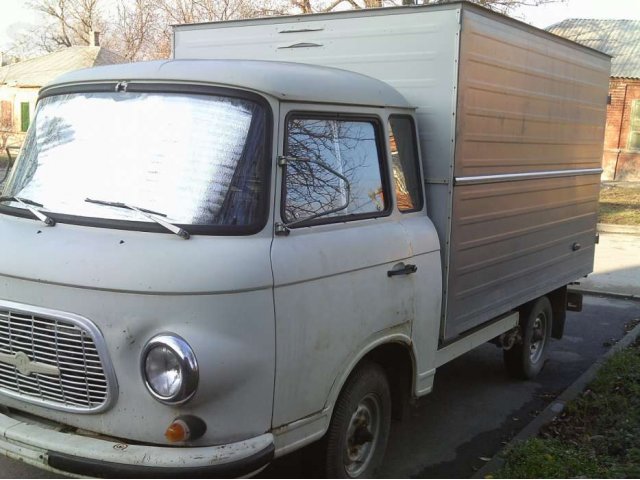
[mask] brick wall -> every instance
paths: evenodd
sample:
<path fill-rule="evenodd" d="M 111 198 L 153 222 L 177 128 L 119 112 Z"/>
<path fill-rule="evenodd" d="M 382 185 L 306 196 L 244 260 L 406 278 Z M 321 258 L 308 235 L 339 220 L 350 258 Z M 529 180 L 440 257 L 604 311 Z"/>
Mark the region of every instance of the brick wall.
<path fill-rule="evenodd" d="M 605 133 L 603 164 L 603 180 L 617 180 L 640 181 L 640 152 L 631 151 L 627 149 L 630 132 L 631 106 L 633 100 L 640 100 L 640 79 L 633 79 L 611 78 L 609 93 L 611 97 L 611 102 L 607 109 L 607 117 Z"/>

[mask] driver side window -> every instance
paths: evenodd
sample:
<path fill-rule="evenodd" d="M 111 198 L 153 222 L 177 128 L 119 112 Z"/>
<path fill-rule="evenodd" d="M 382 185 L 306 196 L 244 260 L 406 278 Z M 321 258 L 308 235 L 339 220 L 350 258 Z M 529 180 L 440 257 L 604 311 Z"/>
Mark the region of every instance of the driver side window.
<path fill-rule="evenodd" d="M 332 221 L 379 216 L 388 210 L 388 202 L 383 179 L 381 165 L 379 124 L 374 120 L 359 120 L 302 116 L 288 119 L 285 151 L 288 158 L 284 177 L 283 208 L 283 219 L 288 223 L 326 223 Z"/>

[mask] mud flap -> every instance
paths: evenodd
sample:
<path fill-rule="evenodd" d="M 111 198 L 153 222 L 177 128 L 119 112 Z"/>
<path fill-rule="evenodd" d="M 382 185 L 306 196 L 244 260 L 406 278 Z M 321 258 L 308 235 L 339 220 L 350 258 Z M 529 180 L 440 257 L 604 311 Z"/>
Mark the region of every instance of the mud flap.
<path fill-rule="evenodd" d="M 567 300 L 566 307 L 567 311 L 571 311 L 580 312 L 582 311 L 583 301 L 583 294 L 579 292 L 569 291 L 567 294 Z"/>

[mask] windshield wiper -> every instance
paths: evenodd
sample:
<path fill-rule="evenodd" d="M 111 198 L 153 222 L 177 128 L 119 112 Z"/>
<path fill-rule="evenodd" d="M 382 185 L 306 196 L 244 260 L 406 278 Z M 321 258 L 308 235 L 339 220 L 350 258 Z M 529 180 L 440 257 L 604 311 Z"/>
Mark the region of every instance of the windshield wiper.
<path fill-rule="evenodd" d="M 158 216 L 165 217 L 167 216 L 165 214 L 134 206 L 121 202 L 115 202 L 86 198 L 84 202 L 132 210 L 149 219 L 157 223 L 166 229 L 186 240 L 190 239 L 190 234 L 183 229 L 158 217 Z"/>
<path fill-rule="evenodd" d="M 25 198 L 14 196 L 0 196 L 0 202 L 11 201 L 15 202 L 19 204 L 24 208 L 30 211 L 35 217 L 43 222 L 48 226 L 55 226 L 56 222 L 50 217 L 46 215 L 42 212 L 32 207 L 36 207 L 45 208 L 42 204 L 36 202 Z"/>

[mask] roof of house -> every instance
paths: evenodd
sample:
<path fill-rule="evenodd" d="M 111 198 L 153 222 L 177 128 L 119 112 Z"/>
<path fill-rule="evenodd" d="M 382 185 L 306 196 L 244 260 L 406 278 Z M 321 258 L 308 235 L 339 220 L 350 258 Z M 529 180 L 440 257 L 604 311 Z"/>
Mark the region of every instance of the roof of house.
<path fill-rule="evenodd" d="M 125 60 L 117 54 L 102 47 L 94 46 L 73 46 L 39 57 L 0 67 L 0 85 L 6 85 L 24 87 L 41 87 L 60 75 L 74 70 L 103 65 L 121 63 Z"/>
<path fill-rule="evenodd" d="M 609 54 L 613 56 L 611 72 L 611 77 L 640 78 L 640 20 L 610 20 L 588 19 L 568 19 L 547 28 L 547 31 Z"/>
<path fill-rule="evenodd" d="M 382 106 L 412 108 L 406 99 L 389 84 L 362 74 L 335 68 L 288 62 L 251 60 L 170 60 L 132 63 L 99 67 L 71 72 L 57 78 L 44 89 L 45 94 L 47 88 L 67 84 L 126 81 L 130 83 L 137 82 L 193 83 L 232 87 L 264 93 L 285 101 L 298 101 L 355 105 Z"/>

